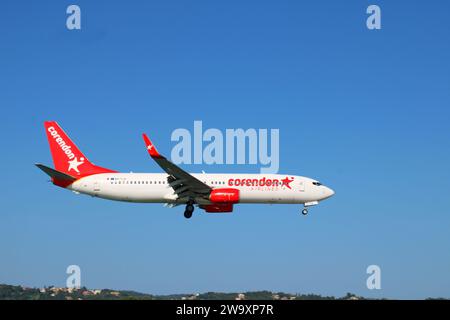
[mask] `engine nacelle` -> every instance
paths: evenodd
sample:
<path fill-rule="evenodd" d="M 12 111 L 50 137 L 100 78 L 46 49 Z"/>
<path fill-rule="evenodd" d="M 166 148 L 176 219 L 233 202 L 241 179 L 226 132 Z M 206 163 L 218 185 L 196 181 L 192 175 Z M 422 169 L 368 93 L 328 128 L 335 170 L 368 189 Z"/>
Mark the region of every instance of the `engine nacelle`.
<path fill-rule="evenodd" d="M 239 191 L 238 189 L 230 188 L 221 188 L 217 189 L 214 189 L 211 193 L 209 199 L 209 200 L 214 203 L 227 204 L 231 204 L 238 203 L 239 201 L 240 196 Z"/>
<path fill-rule="evenodd" d="M 233 204 L 213 204 L 209 205 L 205 205 L 200 207 L 205 210 L 208 213 L 228 213 L 233 211 Z"/>

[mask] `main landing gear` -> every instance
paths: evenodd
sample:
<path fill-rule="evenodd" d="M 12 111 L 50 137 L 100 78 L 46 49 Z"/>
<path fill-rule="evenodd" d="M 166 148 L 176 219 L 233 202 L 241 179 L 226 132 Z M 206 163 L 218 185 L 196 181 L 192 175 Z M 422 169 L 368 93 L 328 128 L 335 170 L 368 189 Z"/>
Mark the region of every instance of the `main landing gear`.
<path fill-rule="evenodd" d="M 187 203 L 186 208 L 184 213 L 184 217 L 187 219 L 191 218 L 195 208 L 194 207 L 193 202 L 191 201 Z"/>
<path fill-rule="evenodd" d="M 307 210 L 306 208 L 302 210 L 302 214 L 305 215 L 309 214 L 308 213 L 308 208 Z"/>

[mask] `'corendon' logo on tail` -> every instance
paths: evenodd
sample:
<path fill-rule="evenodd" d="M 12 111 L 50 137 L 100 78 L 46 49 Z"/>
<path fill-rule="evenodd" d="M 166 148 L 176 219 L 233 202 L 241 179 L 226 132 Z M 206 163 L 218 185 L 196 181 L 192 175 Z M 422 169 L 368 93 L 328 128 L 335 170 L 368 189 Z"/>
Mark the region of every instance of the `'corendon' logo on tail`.
<path fill-rule="evenodd" d="M 70 161 L 68 161 L 69 166 L 68 167 L 68 171 L 69 173 L 72 169 L 73 170 L 79 174 L 80 174 L 78 167 L 83 164 L 85 159 L 81 156 L 79 162 L 78 159 L 72 151 L 70 145 L 67 145 L 63 138 L 60 136 L 53 126 L 52 126 L 48 128 L 48 131 L 55 141 L 60 147 Z"/>
<path fill-rule="evenodd" d="M 69 165 L 68 169 L 69 173 L 72 169 L 75 171 L 79 174 L 80 174 L 78 167 L 80 165 L 84 163 L 84 158 L 82 157 L 80 157 L 80 161 L 77 160 L 77 158 L 76 156 L 73 160 L 69 161 L 68 160 Z"/>

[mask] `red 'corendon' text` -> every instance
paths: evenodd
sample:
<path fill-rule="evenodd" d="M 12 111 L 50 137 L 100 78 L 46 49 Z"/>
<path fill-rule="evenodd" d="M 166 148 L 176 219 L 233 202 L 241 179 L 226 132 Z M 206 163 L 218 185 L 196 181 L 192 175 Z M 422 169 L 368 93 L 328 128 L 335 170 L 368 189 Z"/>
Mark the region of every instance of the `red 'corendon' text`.
<path fill-rule="evenodd" d="M 72 147 L 71 146 L 66 144 L 66 143 L 53 126 L 52 126 L 48 128 L 48 131 L 53 138 L 60 147 L 62 151 L 66 154 L 69 159 L 71 159 L 75 158 L 75 156 L 73 152 L 71 150 Z"/>
<path fill-rule="evenodd" d="M 244 186 L 253 187 L 262 186 L 260 187 L 267 186 L 280 186 L 281 182 L 277 179 L 268 179 L 264 178 L 258 179 L 229 179 L 228 181 L 228 185 L 231 186 Z"/>

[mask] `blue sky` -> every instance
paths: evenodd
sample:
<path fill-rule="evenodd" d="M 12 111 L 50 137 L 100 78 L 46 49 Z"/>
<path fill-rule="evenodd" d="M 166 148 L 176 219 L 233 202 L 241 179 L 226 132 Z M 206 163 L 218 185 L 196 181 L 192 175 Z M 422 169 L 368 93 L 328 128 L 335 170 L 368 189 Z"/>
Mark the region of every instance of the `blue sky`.
<path fill-rule="evenodd" d="M 3 118 L 1 132 L 3 178 L 0 223 L 0 283 L 21 284 L 30 286 L 65 285 L 67 265 L 78 264 L 82 271 L 82 284 L 88 287 L 130 289 L 152 293 L 264 290 L 342 295 L 349 291 L 366 296 L 399 298 L 450 297 L 450 177 L 449 162 L 450 79 L 449 4 L 445 1 L 375 1 L 382 9 L 382 30 L 369 32 L 365 24 L 368 1 L 257 1 L 78 1 L 82 11 L 82 31 L 68 31 L 65 26 L 67 1 L 26 2 L 9 0 L 0 11 L 0 103 Z M 311 210 L 307 217 L 299 216 L 300 206 L 240 205 L 232 215 L 206 215 L 197 210 L 191 222 L 184 219 L 181 208 L 168 209 L 158 205 L 117 203 L 76 195 L 51 185 L 45 175 L 32 165 L 36 162 L 52 164 L 42 121 L 57 120 L 94 163 L 121 171 L 161 172 L 147 156 L 140 134 L 145 131 L 152 137 L 160 152 L 170 156 L 172 131 L 177 128 L 192 129 L 194 120 L 202 120 L 204 128 L 280 128 L 280 172 L 317 178 L 334 189 L 337 195 Z M 259 172 L 259 165 L 185 165 L 188 171 L 227 172 Z M 366 289 L 366 268 L 375 263 L 382 269 L 382 291 Z"/>

